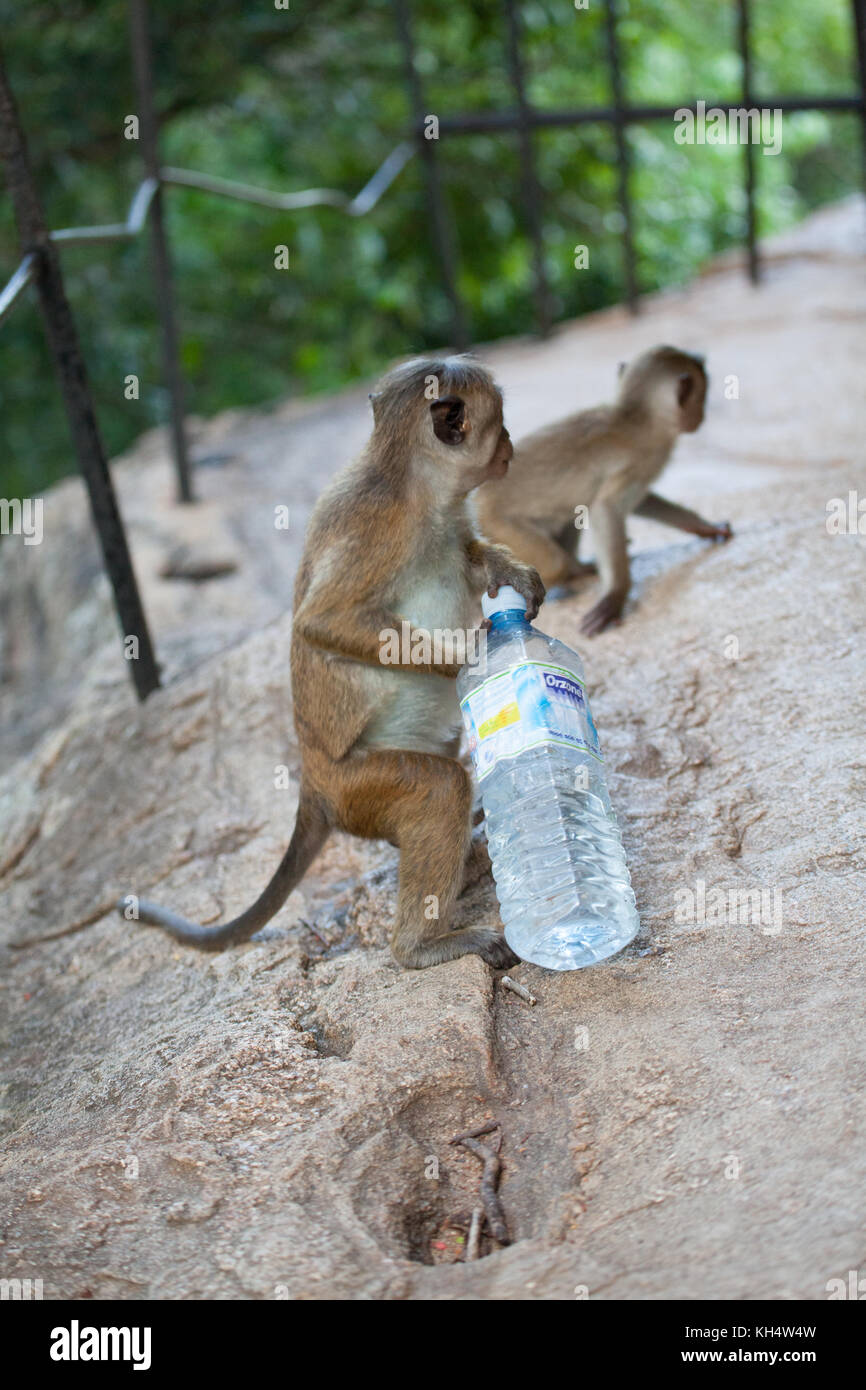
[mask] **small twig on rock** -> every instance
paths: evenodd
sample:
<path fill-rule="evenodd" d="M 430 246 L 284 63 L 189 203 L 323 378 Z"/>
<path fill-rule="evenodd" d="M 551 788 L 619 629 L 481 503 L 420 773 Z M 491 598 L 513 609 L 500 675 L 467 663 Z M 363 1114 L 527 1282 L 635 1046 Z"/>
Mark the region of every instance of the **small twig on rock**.
<path fill-rule="evenodd" d="M 483 1145 L 477 1139 L 467 1137 L 458 1141 L 484 1163 L 480 1187 L 480 1193 L 491 1235 L 502 1245 L 508 1245 L 510 1241 L 503 1210 L 498 1195 L 497 1189 L 501 1166 L 501 1161 L 498 1153 Z"/>
<path fill-rule="evenodd" d="M 465 1262 L 475 1261 L 479 1258 L 481 1233 L 484 1214 L 484 1208 L 480 1206 L 473 1210 L 465 1254 Z"/>
<path fill-rule="evenodd" d="M 305 919 L 299 918 L 298 924 L 313 934 L 325 947 L 329 948 L 332 944 L 328 938 L 324 936 L 315 924 Z"/>
<path fill-rule="evenodd" d="M 482 1123 L 483 1124 L 468 1131 L 459 1134 L 452 1137 L 449 1143 L 453 1145 L 461 1143 L 467 1139 L 474 1139 L 486 1134 L 490 1133 L 500 1128 L 500 1123 L 497 1119 Z"/>
<path fill-rule="evenodd" d="M 502 986 L 514 993 L 531 1005 L 535 1005 L 537 1000 L 526 987 L 507 976 L 503 976 L 501 980 Z"/>

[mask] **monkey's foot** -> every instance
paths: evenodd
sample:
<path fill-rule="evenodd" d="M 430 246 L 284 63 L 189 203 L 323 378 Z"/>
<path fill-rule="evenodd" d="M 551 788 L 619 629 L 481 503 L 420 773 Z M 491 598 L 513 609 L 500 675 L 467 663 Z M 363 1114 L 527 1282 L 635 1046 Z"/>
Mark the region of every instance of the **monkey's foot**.
<path fill-rule="evenodd" d="M 583 562 L 576 560 L 569 560 L 567 569 L 558 578 L 550 579 L 545 599 L 556 601 L 570 598 L 580 591 L 585 581 L 597 575 L 598 571 L 596 562 Z"/>
<path fill-rule="evenodd" d="M 700 527 L 696 533 L 703 538 L 715 540 L 721 542 L 726 542 L 732 538 L 733 532 L 730 523 L 726 522 L 718 523 L 705 522 Z"/>
<path fill-rule="evenodd" d="M 491 927 L 473 927 L 451 932 L 441 937 L 415 943 L 411 946 L 401 946 L 399 942 L 392 943 L 392 951 L 397 961 L 406 968 L 421 969 L 469 954 L 477 954 L 495 969 L 513 968 L 520 960 L 511 950 L 500 931 Z"/>
<path fill-rule="evenodd" d="M 474 952 L 478 954 L 494 969 L 500 969 L 513 968 L 520 963 L 520 958 L 514 953 L 501 933 L 493 929 L 490 940 Z"/>
<path fill-rule="evenodd" d="M 594 636 L 601 632 L 607 627 L 620 621 L 625 597 L 617 593 L 610 593 L 603 596 L 585 615 L 581 624 L 580 631 L 587 636 Z"/>

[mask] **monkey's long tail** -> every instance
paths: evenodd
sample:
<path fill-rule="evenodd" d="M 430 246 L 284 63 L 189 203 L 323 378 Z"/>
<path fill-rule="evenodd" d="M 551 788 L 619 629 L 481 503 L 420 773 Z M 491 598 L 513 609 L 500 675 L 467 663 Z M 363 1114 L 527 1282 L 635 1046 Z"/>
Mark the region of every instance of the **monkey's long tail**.
<path fill-rule="evenodd" d="M 139 900 L 137 920 L 147 925 L 159 926 L 180 942 L 206 950 L 220 950 L 247 940 L 272 919 L 301 879 L 327 838 L 332 826 L 324 807 L 315 796 L 302 791 L 293 836 L 284 856 L 267 886 L 249 909 L 231 921 L 215 927 L 203 926 L 190 921 L 154 903 L 144 900 Z M 116 906 L 125 916 L 130 901 L 123 897 Z"/>

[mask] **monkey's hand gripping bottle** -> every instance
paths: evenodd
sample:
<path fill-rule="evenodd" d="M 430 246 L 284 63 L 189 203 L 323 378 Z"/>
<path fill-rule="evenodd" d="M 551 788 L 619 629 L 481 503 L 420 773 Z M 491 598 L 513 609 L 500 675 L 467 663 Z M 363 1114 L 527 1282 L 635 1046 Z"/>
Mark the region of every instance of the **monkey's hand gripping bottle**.
<path fill-rule="evenodd" d="M 526 602 L 511 586 L 502 586 L 494 599 L 485 593 L 481 607 L 492 624 L 479 665 L 464 666 L 458 678 L 458 693 L 486 816 L 488 844 L 506 940 L 520 958 L 553 970 L 577 969 L 600 961 L 624 948 L 638 932 L 639 921 L 620 835 L 607 790 L 602 752 L 587 698 L 583 665 L 575 651 L 536 630 L 526 619 Z"/>

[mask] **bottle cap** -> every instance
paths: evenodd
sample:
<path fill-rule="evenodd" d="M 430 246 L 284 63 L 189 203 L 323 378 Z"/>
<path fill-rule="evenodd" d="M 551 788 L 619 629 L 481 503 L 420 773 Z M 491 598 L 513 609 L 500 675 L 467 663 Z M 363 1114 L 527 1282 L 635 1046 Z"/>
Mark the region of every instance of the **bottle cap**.
<path fill-rule="evenodd" d="M 485 618 L 489 618 L 495 614 L 507 611 L 519 610 L 525 613 L 527 606 L 525 598 L 509 585 L 501 585 L 496 596 L 492 597 L 485 591 L 481 596 L 482 610 Z"/>

